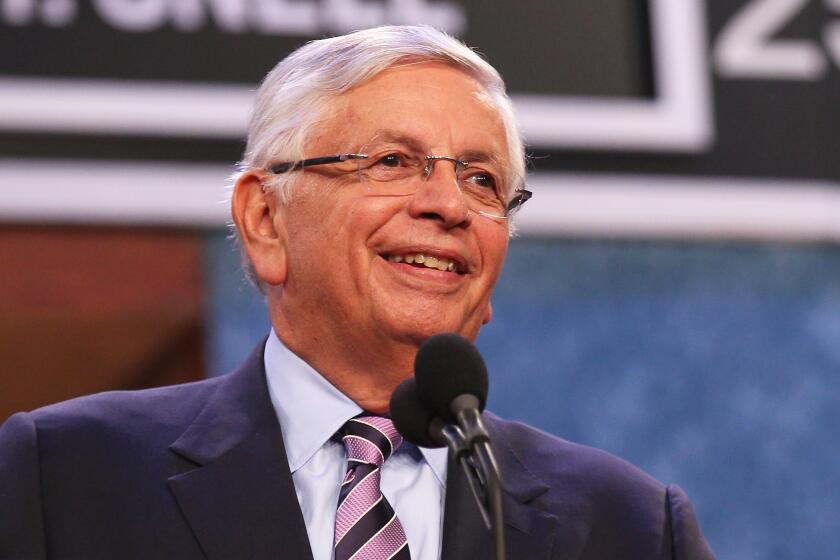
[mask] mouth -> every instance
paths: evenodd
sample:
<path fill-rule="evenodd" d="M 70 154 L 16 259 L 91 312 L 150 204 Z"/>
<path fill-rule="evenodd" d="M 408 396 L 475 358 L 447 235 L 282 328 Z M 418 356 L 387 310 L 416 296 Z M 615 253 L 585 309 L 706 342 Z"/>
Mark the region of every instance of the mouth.
<path fill-rule="evenodd" d="M 462 275 L 466 274 L 466 265 L 460 258 L 449 255 L 435 254 L 428 252 L 399 252 L 379 255 L 388 261 L 396 264 L 400 263 L 421 269 L 430 269 Z"/>

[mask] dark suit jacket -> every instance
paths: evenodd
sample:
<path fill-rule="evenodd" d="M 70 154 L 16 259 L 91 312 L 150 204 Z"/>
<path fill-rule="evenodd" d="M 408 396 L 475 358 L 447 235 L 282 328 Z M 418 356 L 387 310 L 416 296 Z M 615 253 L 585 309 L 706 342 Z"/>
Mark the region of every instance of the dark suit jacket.
<path fill-rule="evenodd" d="M 281 430 L 267 392 L 261 348 L 238 370 L 229 375 L 191 384 L 136 392 L 104 393 L 12 416 L 0 430 L 0 559 L 72 558 L 77 559 L 175 558 L 311 559 L 310 548 L 283 445 Z M 703 560 L 712 558 L 687 497 L 677 486 L 666 487 L 625 462 L 606 453 L 560 440 L 521 424 L 485 414 L 505 484 L 506 533 L 509 559 L 645 560 L 658 559 Z M 444 560 L 491 558 L 492 546 L 461 472 L 450 464 L 444 512 L 443 555 Z"/>

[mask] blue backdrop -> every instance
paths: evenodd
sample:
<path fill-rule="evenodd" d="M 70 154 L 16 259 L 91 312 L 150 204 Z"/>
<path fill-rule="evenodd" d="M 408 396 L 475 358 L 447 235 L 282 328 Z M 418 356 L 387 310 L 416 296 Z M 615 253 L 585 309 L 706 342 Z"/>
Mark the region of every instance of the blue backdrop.
<path fill-rule="evenodd" d="M 505 417 L 522 420 L 564 438 L 606 449 L 635 463 L 664 482 L 678 482 L 691 496 L 710 542 L 721 560 L 771 560 L 834 559 L 840 545 L 840 398 L 840 248 L 828 246 L 603 242 L 515 239 L 494 297 L 495 319 L 482 332 L 478 342 L 491 370 L 490 408 Z M 222 231 L 209 237 L 207 256 L 210 313 L 208 362 L 214 375 L 235 367 L 269 329 L 261 297 L 241 278 L 237 255 Z"/>

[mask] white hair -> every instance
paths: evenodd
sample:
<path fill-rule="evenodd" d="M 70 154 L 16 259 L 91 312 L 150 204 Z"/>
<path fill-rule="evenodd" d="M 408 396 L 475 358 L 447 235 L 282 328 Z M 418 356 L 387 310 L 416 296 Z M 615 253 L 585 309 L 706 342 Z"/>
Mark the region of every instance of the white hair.
<path fill-rule="evenodd" d="M 514 111 L 501 76 L 492 66 L 459 40 L 429 26 L 380 26 L 351 33 L 346 35 L 309 42 L 280 61 L 265 78 L 257 92 L 254 108 L 249 124 L 246 148 L 239 166 L 239 173 L 254 169 L 265 170 L 271 163 L 305 159 L 304 146 L 312 129 L 333 99 L 392 67 L 406 63 L 441 62 L 462 70 L 473 78 L 485 89 L 491 103 L 498 111 L 505 128 L 509 167 L 505 197 L 509 199 L 513 190 L 523 187 L 525 173 L 525 157 L 523 141 L 515 119 Z M 281 202 L 287 201 L 292 188 L 294 174 L 282 174 L 269 178 L 266 187 L 273 189 Z M 246 259 L 246 273 L 256 282 L 252 268 Z"/>

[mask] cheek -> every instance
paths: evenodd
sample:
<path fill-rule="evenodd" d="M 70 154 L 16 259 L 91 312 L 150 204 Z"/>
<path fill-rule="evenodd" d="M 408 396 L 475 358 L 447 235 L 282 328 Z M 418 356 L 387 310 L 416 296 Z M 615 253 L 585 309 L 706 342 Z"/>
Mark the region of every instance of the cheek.
<path fill-rule="evenodd" d="M 361 194 L 348 204 L 343 219 L 343 227 L 354 237 L 360 241 L 360 245 L 364 245 L 373 237 L 389 228 L 394 217 L 404 205 L 400 199 L 395 197 L 386 197 Z"/>
<path fill-rule="evenodd" d="M 499 228 L 500 231 L 492 231 L 483 238 L 483 242 L 482 253 L 484 257 L 484 265 L 487 270 L 492 276 L 493 284 L 500 273 L 508 247 L 509 237 L 507 228 Z"/>
<path fill-rule="evenodd" d="M 338 231 L 333 232 L 332 238 L 327 241 L 337 258 L 343 258 L 348 260 L 347 266 L 353 276 L 349 279 L 360 283 L 358 289 L 364 292 L 369 285 L 369 276 L 375 259 L 379 258 L 376 251 L 372 246 L 379 233 L 386 231 L 390 220 L 393 215 L 393 204 L 388 205 L 388 199 L 369 197 L 359 197 L 346 206 L 346 211 L 336 226 Z"/>
<path fill-rule="evenodd" d="M 326 273 L 330 268 L 334 271 L 343 265 L 347 260 L 347 254 L 342 252 L 343 244 L 341 237 L 345 231 L 334 219 L 334 209 L 322 205 L 300 204 L 290 209 L 286 224 L 288 235 L 290 262 L 297 277 L 311 279 Z"/>

